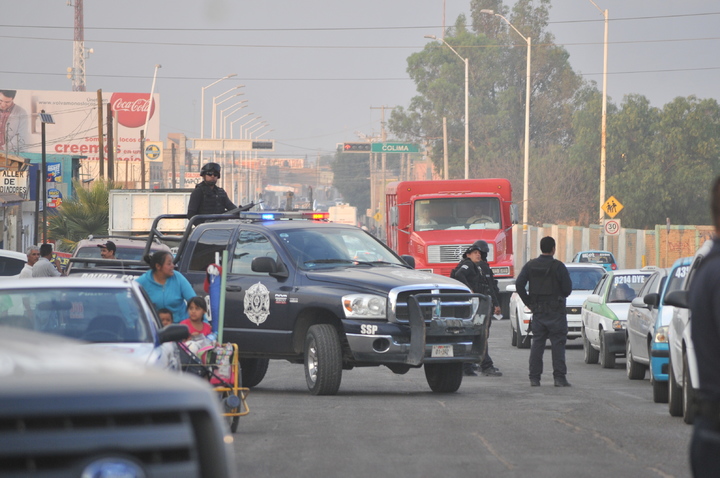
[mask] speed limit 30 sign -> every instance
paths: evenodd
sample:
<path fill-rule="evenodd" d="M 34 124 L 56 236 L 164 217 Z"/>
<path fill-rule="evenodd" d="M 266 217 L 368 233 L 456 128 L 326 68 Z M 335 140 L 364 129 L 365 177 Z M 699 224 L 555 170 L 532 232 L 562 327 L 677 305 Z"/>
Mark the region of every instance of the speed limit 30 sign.
<path fill-rule="evenodd" d="M 620 219 L 609 219 L 604 221 L 604 233 L 607 235 L 619 235 L 621 227 Z"/>

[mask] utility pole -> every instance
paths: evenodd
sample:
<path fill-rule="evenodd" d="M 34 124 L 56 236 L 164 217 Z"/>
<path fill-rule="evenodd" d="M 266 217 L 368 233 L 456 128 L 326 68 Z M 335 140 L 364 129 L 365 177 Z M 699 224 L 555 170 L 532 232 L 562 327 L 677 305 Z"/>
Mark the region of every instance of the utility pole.
<path fill-rule="evenodd" d="M 380 196 L 379 200 L 381 213 L 384 217 L 386 213 L 385 208 L 385 199 L 386 175 L 386 161 L 387 153 L 382 151 L 381 156 L 381 181 Z M 397 106 L 386 106 L 384 105 L 380 107 L 371 107 L 371 109 L 381 109 L 381 142 L 385 143 L 387 139 L 385 116 L 385 108 L 393 109 Z M 384 232 L 384 227 L 381 222 L 380 229 Z"/>
<path fill-rule="evenodd" d="M 113 126 L 112 107 L 109 101 L 107 107 L 107 132 L 108 138 L 107 142 L 108 148 L 108 173 L 107 175 L 109 180 L 112 181 L 115 179 L 115 156 L 114 143 Z"/>
<path fill-rule="evenodd" d="M 98 88 L 97 92 L 98 114 L 98 138 L 99 148 L 98 152 L 99 156 L 99 179 L 104 179 L 105 174 L 104 165 L 104 144 L 103 121 L 102 94 L 102 90 Z"/>
<path fill-rule="evenodd" d="M 145 147 L 145 141 L 144 130 L 140 130 L 140 147 L 141 169 L 141 189 L 145 190 L 145 181 L 146 177 L 145 170 L 145 157 L 144 153 Z"/>

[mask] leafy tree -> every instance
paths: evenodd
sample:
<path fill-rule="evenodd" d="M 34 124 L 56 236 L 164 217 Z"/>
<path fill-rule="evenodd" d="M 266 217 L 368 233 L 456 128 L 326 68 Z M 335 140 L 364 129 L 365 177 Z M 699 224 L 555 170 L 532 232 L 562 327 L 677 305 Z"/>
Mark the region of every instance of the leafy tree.
<path fill-rule="evenodd" d="M 370 169 L 369 154 L 357 153 L 347 153 L 337 152 L 335 161 L 331 164 L 334 178 L 333 184 L 342 195 L 346 202 L 358 208 L 358 213 L 363 212 L 370 207 Z"/>
<path fill-rule="evenodd" d="M 64 251 L 72 251 L 79 240 L 86 238 L 90 235 L 104 235 L 108 234 L 109 214 L 109 190 L 120 187 L 111 181 L 95 180 L 90 187 L 85 187 L 78 181 L 73 182 L 75 196 L 63 202 L 57 209 L 56 213 L 48 218 L 48 238 L 55 240 L 59 250 Z"/>

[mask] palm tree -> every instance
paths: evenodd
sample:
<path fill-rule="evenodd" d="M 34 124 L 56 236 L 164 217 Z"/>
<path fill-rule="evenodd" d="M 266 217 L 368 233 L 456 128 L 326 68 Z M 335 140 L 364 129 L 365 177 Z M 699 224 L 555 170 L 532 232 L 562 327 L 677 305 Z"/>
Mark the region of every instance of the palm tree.
<path fill-rule="evenodd" d="M 95 179 L 90 187 L 85 187 L 78 181 L 72 181 L 76 196 L 63 202 L 48 220 L 48 237 L 56 242 L 59 251 L 72 251 L 79 240 L 86 238 L 90 235 L 104 235 L 108 234 L 109 214 L 109 190 L 119 188 L 114 182 Z"/>

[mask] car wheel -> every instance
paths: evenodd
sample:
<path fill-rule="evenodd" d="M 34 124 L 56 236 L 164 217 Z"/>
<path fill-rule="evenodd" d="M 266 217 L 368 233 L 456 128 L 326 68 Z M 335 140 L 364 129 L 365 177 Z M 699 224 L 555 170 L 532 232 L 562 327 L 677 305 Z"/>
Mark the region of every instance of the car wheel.
<path fill-rule="evenodd" d="M 683 372 L 682 376 L 683 380 L 682 385 L 683 407 L 683 419 L 685 423 L 692 424 L 696 413 L 696 408 L 697 406 L 695 398 L 695 391 L 692 382 L 688 365 L 687 356 L 683 353 Z"/>
<path fill-rule="evenodd" d="M 631 344 L 629 338 L 626 341 L 626 371 L 628 379 L 633 380 L 643 380 L 645 377 L 645 366 L 636 362 L 632 354 L 632 349 Z"/>
<path fill-rule="evenodd" d="M 601 367 L 609 369 L 614 368 L 615 364 L 615 355 L 609 351 L 607 345 L 605 337 L 605 332 L 601 330 L 600 335 L 600 363 Z"/>
<path fill-rule="evenodd" d="M 438 393 L 452 393 L 457 391 L 462 383 L 463 375 L 462 363 L 452 363 L 430 364 L 425 363 L 424 368 L 427 381 L 432 391 Z"/>
<path fill-rule="evenodd" d="M 306 336 L 304 356 L 306 381 L 308 388 L 313 395 L 335 395 L 339 388 L 342 376 L 342 355 L 340 341 L 335 327 L 329 324 L 316 324 L 309 328 Z"/>
<path fill-rule="evenodd" d="M 263 380 L 268 368 L 269 363 L 269 359 L 249 358 L 240 359 L 241 375 L 241 386 L 243 387 L 250 388 L 256 386 Z"/>
<path fill-rule="evenodd" d="M 221 393 L 221 404 L 222 402 L 226 413 L 239 413 L 241 406 L 241 399 L 231 391 L 227 390 L 222 392 Z M 224 416 L 227 421 L 231 433 L 235 433 L 237 430 L 239 422 L 239 415 L 230 416 L 226 415 Z M 228 406 L 227 404 L 233 404 L 237 402 L 237 407 Z"/>
<path fill-rule="evenodd" d="M 589 342 L 586 336 L 584 326 L 582 329 L 583 352 L 584 356 L 584 360 L 586 364 L 594 364 L 598 363 L 599 355 L 598 351 L 593 348 Z"/>
<path fill-rule="evenodd" d="M 517 346 L 518 336 L 518 330 L 512 327 L 513 326 L 511 325 L 511 329 L 512 333 L 511 338 L 511 346 Z M 511 324 L 514 322 L 512 321 L 511 321 Z"/>
<path fill-rule="evenodd" d="M 669 412 L 671 416 L 677 417 L 683 415 L 683 402 L 682 389 L 675 379 L 672 362 L 671 360 L 668 365 L 668 373 L 669 377 L 668 384 L 668 396 Z"/>

